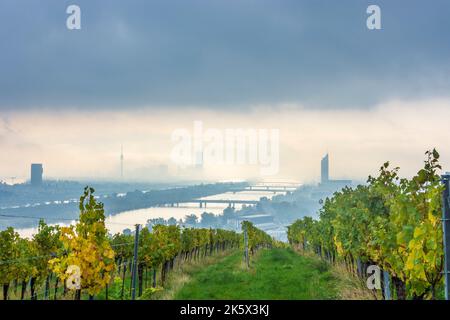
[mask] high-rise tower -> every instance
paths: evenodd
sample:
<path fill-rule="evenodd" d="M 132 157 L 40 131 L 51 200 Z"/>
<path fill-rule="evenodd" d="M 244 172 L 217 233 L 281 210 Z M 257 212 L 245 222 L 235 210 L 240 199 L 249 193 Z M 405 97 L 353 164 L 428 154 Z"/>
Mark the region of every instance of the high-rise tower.
<path fill-rule="evenodd" d="M 32 186 L 38 186 L 42 185 L 43 177 L 42 179 L 43 173 L 43 165 L 41 164 L 31 164 L 31 179 L 30 181 Z"/>
<path fill-rule="evenodd" d="M 334 190 L 339 190 L 339 189 L 344 187 L 345 186 L 351 186 L 353 181 L 349 180 L 342 180 L 330 179 L 329 174 L 329 157 L 328 153 L 322 158 L 321 163 L 321 185 L 325 187 L 330 188 Z"/>
<path fill-rule="evenodd" d="M 329 155 L 327 154 L 322 158 L 321 163 L 321 183 L 327 183 L 329 180 Z"/>
<path fill-rule="evenodd" d="M 200 151 L 195 154 L 195 168 L 198 169 L 203 169 L 204 160 L 203 157 L 203 151 Z"/>

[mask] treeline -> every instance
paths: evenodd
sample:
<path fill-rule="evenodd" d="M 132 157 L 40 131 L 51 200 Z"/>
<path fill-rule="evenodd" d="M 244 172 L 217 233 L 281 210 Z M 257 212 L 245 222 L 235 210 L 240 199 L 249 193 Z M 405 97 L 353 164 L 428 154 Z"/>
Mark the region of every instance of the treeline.
<path fill-rule="evenodd" d="M 439 162 L 439 153 L 435 150 L 427 151 L 423 167 L 412 179 L 400 178 L 398 174 L 399 167 L 391 168 L 387 161 L 381 168 L 377 177 L 369 177 L 366 185 L 360 185 L 355 188 L 345 188 L 326 199 L 319 213 L 319 221 L 308 217 L 298 220 L 288 228 L 288 239 L 292 245 L 304 250 L 311 250 L 332 263 L 343 261 L 349 270 L 365 278 L 368 265 L 376 265 L 388 274 L 394 289 L 395 299 L 434 299 L 439 288 L 442 284 L 444 258 L 441 219 L 441 200 L 443 188 L 437 171 L 441 169 Z"/>
<path fill-rule="evenodd" d="M 152 218 L 147 220 L 147 226 L 151 227 L 153 225 L 174 225 L 178 224 L 196 228 L 200 227 L 207 228 L 227 228 L 236 226 L 228 220 L 236 220 L 236 214 L 234 208 L 230 207 L 226 207 L 221 214 L 217 215 L 212 213 L 204 212 L 199 217 L 194 214 L 188 214 L 182 219 L 177 220 L 176 218 L 172 217 L 168 219 L 160 218 Z"/>

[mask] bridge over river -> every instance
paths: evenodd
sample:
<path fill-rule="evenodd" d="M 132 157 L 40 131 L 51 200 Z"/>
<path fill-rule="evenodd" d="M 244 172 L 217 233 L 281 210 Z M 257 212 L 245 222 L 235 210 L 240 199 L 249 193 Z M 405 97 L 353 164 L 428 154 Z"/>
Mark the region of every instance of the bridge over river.
<path fill-rule="evenodd" d="M 199 204 L 199 208 L 206 208 L 208 204 L 228 204 L 228 206 L 234 208 L 236 204 L 247 205 L 255 205 L 260 201 L 258 200 L 230 199 L 195 199 L 179 201 L 172 202 L 162 206 L 176 207 L 180 207 L 180 204 L 193 204 L 191 203 Z M 299 185 L 291 184 L 265 184 L 263 185 L 257 185 L 249 186 L 241 188 L 234 188 L 228 191 L 234 194 L 242 192 L 262 192 L 285 193 L 295 191 Z"/>
<path fill-rule="evenodd" d="M 198 203 L 200 208 L 206 208 L 208 203 L 209 204 L 228 204 L 229 207 L 233 207 L 234 208 L 236 204 L 254 205 L 258 203 L 260 201 L 258 200 L 248 200 L 228 199 L 193 199 L 188 201 L 176 202 L 164 205 L 166 206 L 175 207 L 180 207 L 180 204 Z"/>
<path fill-rule="evenodd" d="M 244 188 L 234 188 L 230 190 L 230 191 L 234 193 L 239 192 L 249 191 L 270 192 L 275 192 L 273 193 L 282 192 L 289 192 L 294 191 L 298 188 L 297 187 L 289 185 L 290 186 L 280 186 L 276 185 L 272 186 L 268 185 L 269 186 L 263 185 L 265 186 L 251 186 Z"/>

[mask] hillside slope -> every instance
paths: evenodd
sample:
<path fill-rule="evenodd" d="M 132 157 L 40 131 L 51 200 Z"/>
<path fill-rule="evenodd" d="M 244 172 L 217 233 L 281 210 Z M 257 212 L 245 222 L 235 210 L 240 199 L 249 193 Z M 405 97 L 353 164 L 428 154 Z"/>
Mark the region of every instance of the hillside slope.
<path fill-rule="evenodd" d="M 326 263 L 315 259 L 299 255 L 290 249 L 274 249 L 270 250 L 263 250 L 254 257 L 249 271 L 242 262 L 242 252 L 237 252 L 216 263 L 190 275 L 190 281 L 175 293 L 175 299 L 339 299 L 338 288 L 339 281 L 334 275 Z"/>

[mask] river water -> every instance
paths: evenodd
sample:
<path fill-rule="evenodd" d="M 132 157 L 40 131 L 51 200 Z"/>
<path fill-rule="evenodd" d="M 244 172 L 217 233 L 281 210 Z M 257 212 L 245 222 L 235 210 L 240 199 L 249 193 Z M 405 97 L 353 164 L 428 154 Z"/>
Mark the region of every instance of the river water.
<path fill-rule="evenodd" d="M 105 221 L 107 227 L 110 233 L 113 234 L 121 232 L 125 229 L 133 229 L 136 224 L 146 225 L 148 219 L 159 218 L 168 219 L 172 217 L 178 220 L 183 219 L 187 215 L 193 214 L 199 217 L 205 212 L 212 213 L 217 215 L 221 214 L 228 204 L 210 204 L 205 208 L 200 208 L 198 203 L 180 203 L 180 207 L 153 207 L 142 209 L 126 211 L 113 215 L 107 217 Z M 238 192 L 229 192 L 201 198 L 203 200 L 258 200 L 263 197 L 271 199 L 274 195 L 286 193 L 284 191 L 275 192 L 271 191 L 255 191 L 245 190 Z M 30 237 L 38 230 L 35 228 L 17 229 L 17 232 L 23 237 Z M 76 223 L 75 222 L 56 223 L 62 226 Z M 235 208 L 237 210 L 243 206 L 236 203 Z"/>

